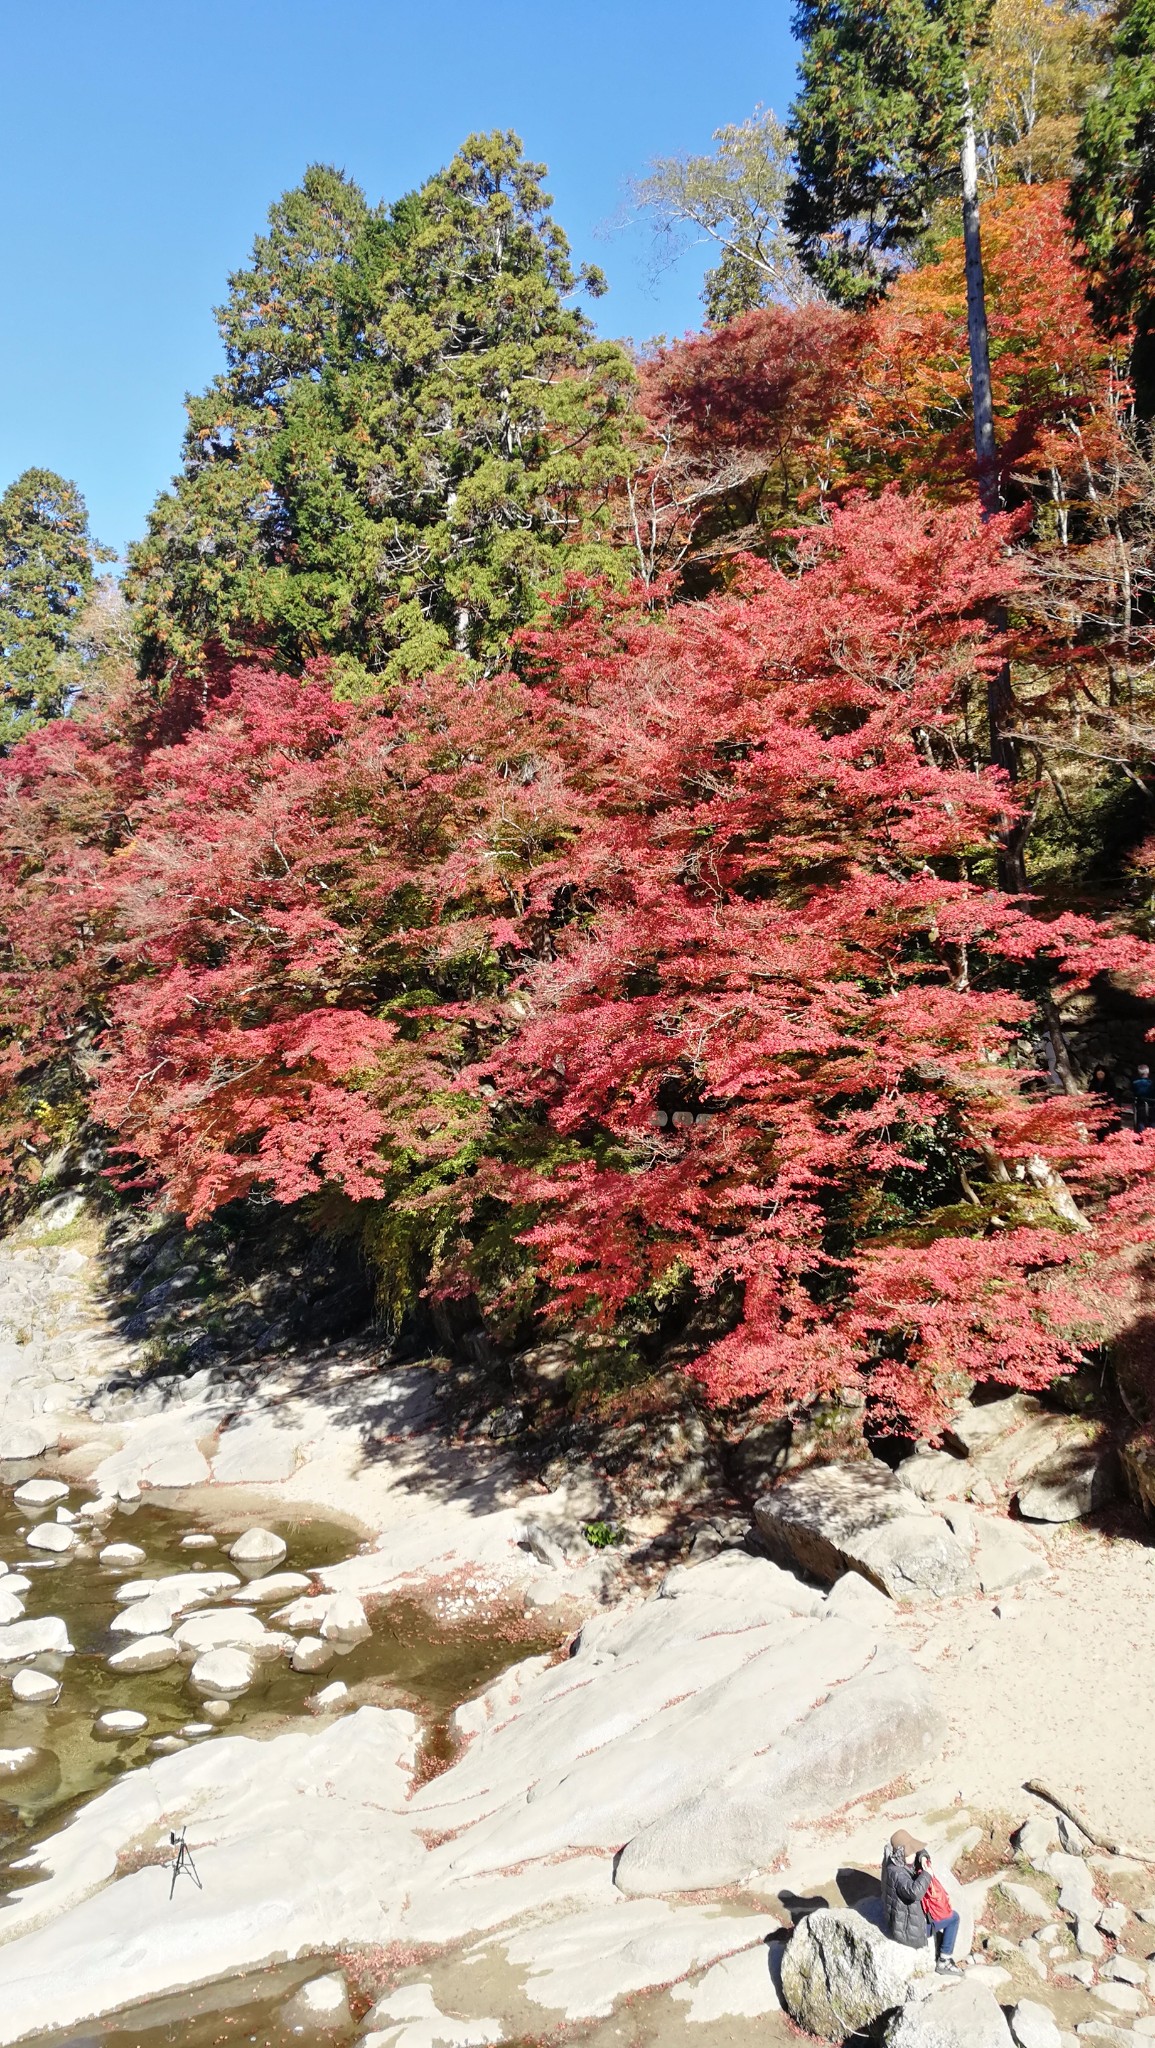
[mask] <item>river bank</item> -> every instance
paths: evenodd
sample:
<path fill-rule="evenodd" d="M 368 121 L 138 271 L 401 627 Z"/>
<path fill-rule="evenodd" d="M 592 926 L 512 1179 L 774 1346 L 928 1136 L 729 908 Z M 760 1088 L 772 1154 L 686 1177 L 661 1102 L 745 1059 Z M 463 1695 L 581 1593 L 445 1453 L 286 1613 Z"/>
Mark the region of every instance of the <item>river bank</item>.
<path fill-rule="evenodd" d="M 548 1486 L 520 1473 L 508 1449 L 445 1427 L 442 1367 L 434 1360 L 387 1370 L 371 1342 L 339 1342 L 235 1372 L 149 1377 L 102 1302 L 96 1235 L 81 1214 L 0 1247 L 0 1449 L 30 1454 L 0 1465 L 6 1483 L 55 1474 L 105 1543 L 130 1533 L 134 1512 L 220 1529 L 319 1523 L 345 1532 L 344 1555 L 299 1557 L 310 1583 L 261 1615 L 293 1645 L 315 1639 L 334 1600 L 359 1601 L 372 1617 L 403 1598 L 441 1627 L 509 1632 L 500 1673 L 456 1710 L 437 1755 L 428 1752 L 430 1716 L 359 1685 L 311 1722 L 266 1721 L 133 1766 L 36 1846 L 0 1908 L 0 2042 L 108 2037 L 127 2006 L 139 2042 L 249 2040 L 255 2012 L 270 2042 L 362 2032 L 377 2048 L 552 2038 L 556 2032 L 722 2048 L 786 2027 L 774 1973 L 799 1901 L 868 1899 L 882 1838 L 900 1818 L 937 1843 L 971 1919 L 989 1913 L 990 1871 L 973 1869 L 977 1835 L 997 1867 L 1015 1823 L 1044 1810 L 1021 1790 L 1026 1777 L 1054 1779 L 1115 1835 L 1155 1844 L 1155 1781 L 1143 1732 L 1155 1661 L 1155 1556 L 1130 1511 L 1035 1532 L 1030 1574 L 992 1596 L 976 1586 L 921 1607 L 899 1606 L 852 1573 L 826 1590 L 762 1556 L 680 1534 L 684 1563 L 662 1562 L 657 1513 L 628 1546 L 592 1549 L 581 1532 L 605 1507 L 601 1481 L 577 1466 Z M 298 1978 L 340 1970 L 348 2013 L 288 2018 Z M 204 1885 L 169 1901 L 168 1834 L 184 1827 Z M 1053 1976 L 1065 2027 L 1102 2020 L 1097 1987 Z"/>

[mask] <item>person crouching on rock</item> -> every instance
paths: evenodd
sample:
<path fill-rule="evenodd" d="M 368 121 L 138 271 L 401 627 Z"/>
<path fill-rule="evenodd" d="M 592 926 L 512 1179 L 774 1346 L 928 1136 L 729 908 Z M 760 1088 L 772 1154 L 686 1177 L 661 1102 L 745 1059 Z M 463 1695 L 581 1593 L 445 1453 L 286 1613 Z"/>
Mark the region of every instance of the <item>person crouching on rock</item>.
<path fill-rule="evenodd" d="M 952 1957 L 959 1926 L 959 1916 L 951 1907 L 948 1895 L 932 1871 L 929 1850 L 903 1830 L 897 1830 L 887 1846 L 882 1863 L 882 1896 L 885 1930 L 891 1939 L 915 1948 L 925 1947 L 931 1928 L 936 1936 L 938 1973 L 948 1975 L 962 1974 Z"/>
<path fill-rule="evenodd" d="M 954 1961 L 953 1952 L 960 1925 L 959 1913 L 952 1907 L 948 1893 L 932 1871 L 930 1852 L 924 1847 L 917 1851 L 915 1857 L 916 1881 L 925 1878 L 929 1880 L 921 1902 L 928 1924 L 936 1936 L 937 1956 L 937 1969 L 940 1974 L 961 1974 L 959 1965 Z"/>

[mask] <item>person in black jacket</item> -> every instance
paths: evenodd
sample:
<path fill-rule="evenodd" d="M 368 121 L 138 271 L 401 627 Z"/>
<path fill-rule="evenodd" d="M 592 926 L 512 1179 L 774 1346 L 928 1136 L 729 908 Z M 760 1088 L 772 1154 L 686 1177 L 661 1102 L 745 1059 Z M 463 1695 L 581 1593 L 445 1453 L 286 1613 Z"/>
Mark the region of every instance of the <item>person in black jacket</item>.
<path fill-rule="evenodd" d="M 904 1830 L 898 1830 L 892 1836 L 884 1852 L 881 1869 L 881 1883 L 884 1929 L 889 1938 L 911 1948 L 923 1948 L 927 1944 L 929 1929 L 922 1898 L 932 1882 L 929 1871 L 917 1873 L 911 1864 L 922 1845 Z"/>

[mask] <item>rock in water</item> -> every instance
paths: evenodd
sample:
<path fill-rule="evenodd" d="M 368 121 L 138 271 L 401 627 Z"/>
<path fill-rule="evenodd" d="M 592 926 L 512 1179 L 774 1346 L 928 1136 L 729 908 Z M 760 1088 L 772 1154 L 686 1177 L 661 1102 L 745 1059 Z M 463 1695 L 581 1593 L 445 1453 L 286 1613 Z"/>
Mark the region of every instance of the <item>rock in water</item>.
<path fill-rule="evenodd" d="M 891 2021 L 885 2033 L 886 2048 L 1013 2048 L 1006 2019 L 991 1990 L 976 1981 L 964 1978 L 945 1982 L 926 1997 L 909 2002 Z"/>
<path fill-rule="evenodd" d="M 308 1673 L 320 1671 L 333 1661 L 336 1651 L 333 1645 L 316 1636 L 307 1635 L 300 1638 L 291 1656 L 292 1670 Z"/>
<path fill-rule="evenodd" d="M 12 1680 L 12 1696 L 18 1703 L 47 1705 L 53 1703 L 60 1694 L 61 1686 L 58 1679 L 37 1669 L 29 1668 L 17 1671 Z"/>
<path fill-rule="evenodd" d="M 42 1654 L 71 1654 L 72 1649 L 65 1621 L 59 1617 L 49 1616 L 20 1620 L 0 1628 L 0 1663 L 28 1660 Z"/>
<path fill-rule="evenodd" d="M 36 1526 L 29 1531 L 26 1540 L 29 1547 L 61 1555 L 71 1551 L 76 1547 L 79 1539 L 76 1531 L 70 1526 L 56 1522 Z"/>
<path fill-rule="evenodd" d="M 355 1596 L 347 1593 L 335 1595 L 326 1610 L 320 1629 L 320 1635 L 327 1642 L 353 1643 L 365 1639 L 371 1632 L 363 1605 Z"/>
<path fill-rule="evenodd" d="M 95 1730 L 100 1734 L 116 1736 L 124 1736 L 138 1733 L 148 1726 L 148 1717 L 140 1712 L 128 1709 L 111 1709 L 99 1714 L 94 1724 Z"/>
<path fill-rule="evenodd" d="M 1037 2001 L 1022 2000 L 1009 2012 L 1011 2032 L 1019 2048 L 1061 2048 L 1061 2036 L 1057 2021 L 1049 2009 Z"/>
<path fill-rule="evenodd" d="M 243 1533 L 231 1546 L 228 1553 L 232 1560 L 255 1576 L 270 1570 L 284 1559 L 287 1553 L 287 1544 L 278 1534 L 262 1528 L 251 1528 Z"/>
<path fill-rule="evenodd" d="M 758 1527 L 772 1554 L 781 1562 L 797 1566 L 826 1582 L 836 1581 L 847 1569 L 858 1571 L 897 1601 L 910 1603 L 953 1596 L 976 1589 L 970 1559 L 943 1519 L 930 1513 L 884 1464 L 873 1461 L 811 1468 L 785 1480 L 759 1499 L 754 1510 Z"/>
<path fill-rule="evenodd" d="M 282 2022 L 288 2027 L 311 2033 L 317 2031 L 352 2031 L 353 2017 L 349 2006 L 345 1978 L 339 1973 L 331 1973 L 311 1980 L 300 1988 L 287 2002 L 282 2011 Z"/>
<path fill-rule="evenodd" d="M 59 1785 L 61 1774 L 60 1761 L 53 1750 L 29 1746 L 16 1749 L 0 1750 L 0 1804 L 17 1806 L 33 1798 L 39 1798 L 52 1791 Z"/>
<path fill-rule="evenodd" d="M 252 1658 L 240 1649 L 225 1647 L 211 1650 L 197 1659 L 190 1672 L 190 1683 L 195 1690 L 207 1696 L 231 1699 L 238 1697 L 248 1690 L 253 1683 L 255 1668 Z"/>
<path fill-rule="evenodd" d="M 110 1669 L 125 1675 L 132 1675 L 164 1669 L 179 1660 L 180 1652 L 177 1643 L 168 1634 L 157 1634 L 134 1641 L 108 1659 Z"/>
<path fill-rule="evenodd" d="M 141 1547 L 127 1542 L 108 1544 L 99 1553 L 99 1563 L 108 1567 L 133 1567 L 145 1561 L 146 1553 Z"/>
<path fill-rule="evenodd" d="M 842 2041 L 902 2003 L 912 1979 L 934 1971 L 934 1948 L 929 1942 L 921 1951 L 890 1941 L 881 1930 L 851 1909 L 820 1909 L 800 1921 L 783 1955 L 781 1977 L 782 1998 L 791 2017 L 804 2031 L 831 2041 Z"/>
<path fill-rule="evenodd" d="M 13 1494 L 14 1505 L 23 1509 L 41 1509 L 66 1500 L 70 1489 L 64 1482 L 45 1478 L 26 1481 L 16 1488 Z"/>
<path fill-rule="evenodd" d="M 18 1593 L 10 1592 L 0 1585 L 0 1627 L 19 1621 L 24 1613 L 24 1602 Z"/>

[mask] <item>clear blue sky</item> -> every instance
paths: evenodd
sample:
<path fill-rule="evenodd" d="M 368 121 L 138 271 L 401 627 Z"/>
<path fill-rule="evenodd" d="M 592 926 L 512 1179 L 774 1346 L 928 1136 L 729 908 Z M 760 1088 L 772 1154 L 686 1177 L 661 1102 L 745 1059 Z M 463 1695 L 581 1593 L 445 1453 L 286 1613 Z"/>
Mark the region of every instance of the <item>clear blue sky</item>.
<path fill-rule="evenodd" d="M 30 464 L 57 469 L 81 485 L 95 534 L 120 550 L 140 531 L 150 502 L 178 465 L 184 392 L 205 386 L 222 360 L 211 311 L 224 295 L 227 272 L 243 262 L 270 203 L 314 159 L 341 165 L 374 200 L 398 196 L 440 166 L 472 129 L 513 127 L 548 169 L 557 212 L 579 259 L 600 262 L 612 286 L 596 313 L 602 331 L 642 338 L 699 324 L 700 256 L 652 280 L 646 235 L 637 229 L 602 240 L 597 229 L 618 210 L 624 181 L 654 155 L 706 148 L 715 126 L 746 117 L 759 101 L 784 112 L 794 86 L 788 0 L 583 0 L 201 0 L 9 0 L 4 12 L 6 107 L 0 137 L 3 292 L 0 304 L 0 489 Z"/>

